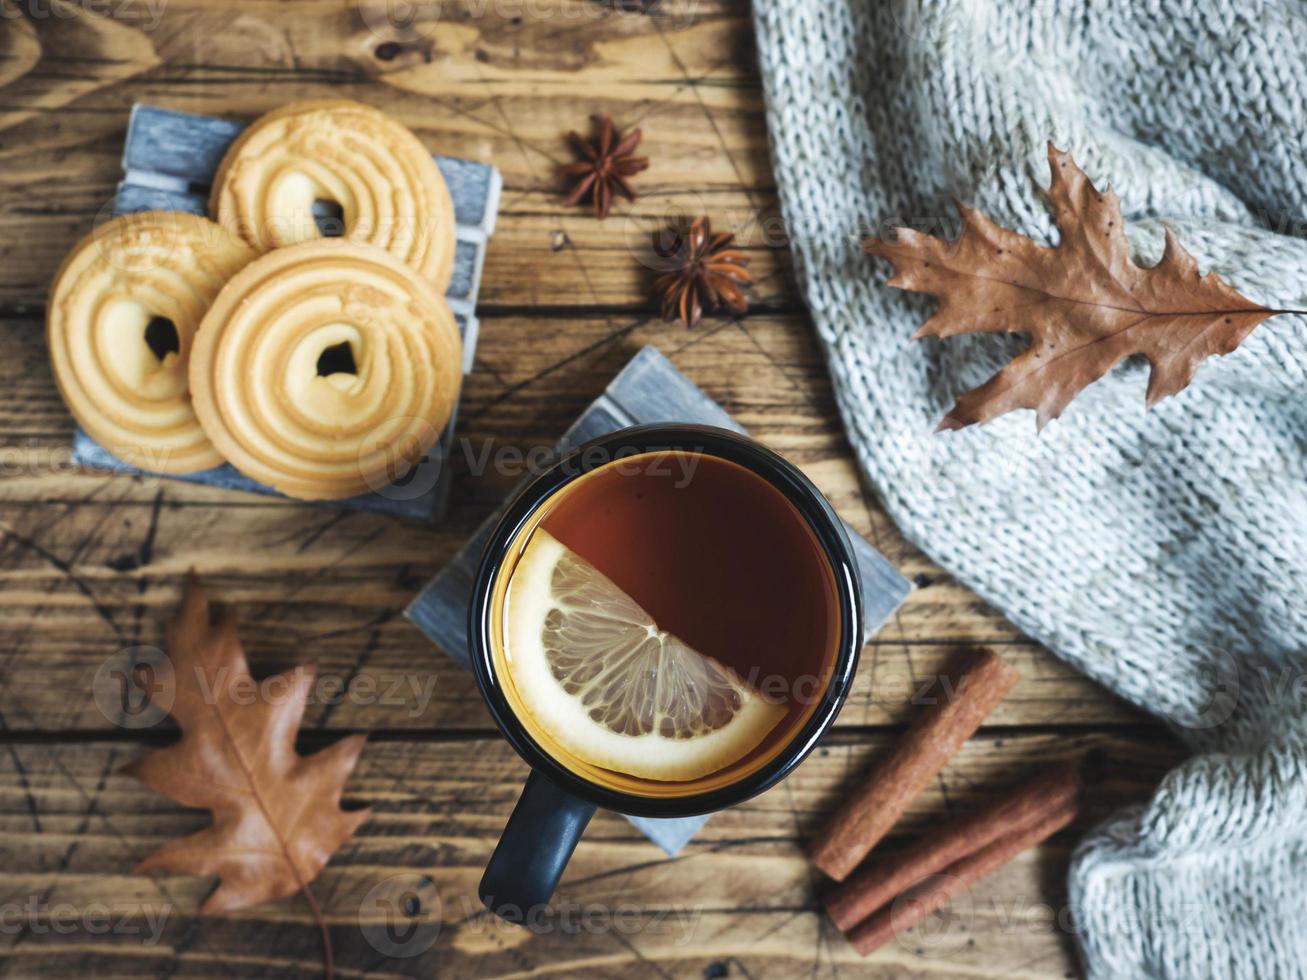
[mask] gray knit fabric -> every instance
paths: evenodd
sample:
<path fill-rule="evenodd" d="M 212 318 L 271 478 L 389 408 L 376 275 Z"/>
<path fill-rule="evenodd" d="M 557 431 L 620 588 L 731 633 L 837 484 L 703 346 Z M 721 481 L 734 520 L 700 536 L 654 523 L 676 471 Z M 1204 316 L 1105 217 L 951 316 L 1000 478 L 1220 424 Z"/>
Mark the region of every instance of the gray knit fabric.
<path fill-rule="evenodd" d="M 1028 410 L 959 432 L 932 433 L 956 395 L 987 380 L 1025 340 L 996 335 L 912 342 L 934 301 L 884 287 L 888 267 L 858 251 L 856 235 L 901 224 L 954 235 L 953 194 L 1046 243 L 1057 237 L 1040 195 L 1049 180 L 1045 141 L 1070 149 L 1093 180 L 1120 193 L 1137 261 L 1159 259 L 1165 222 L 1199 260 L 1253 299 L 1278 307 L 1307 308 L 1307 7 L 1297 2 L 1214 0 L 946 0 L 922 4 L 875 0 L 754 0 L 776 176 L 804 295 L 827 353 L 849 437 L 889 513 L 907 535 L 1027 633 L 1134 703 L 1173 724 L 1195 755 L 1168 776 L 1150 803 L 1119 814 L 1089 834 L 1074 854 L 1069 890 L 1086 971 L 1093 977 L 1303 977 L 1307 969 L 1307 319 L 1283 315 L 1261 325 L 1237 352 L 1202 365 L 1189 389 L 1144 413 L 1147 364 L 1130 361 L 1087 390 L 1038 437 Z"/>

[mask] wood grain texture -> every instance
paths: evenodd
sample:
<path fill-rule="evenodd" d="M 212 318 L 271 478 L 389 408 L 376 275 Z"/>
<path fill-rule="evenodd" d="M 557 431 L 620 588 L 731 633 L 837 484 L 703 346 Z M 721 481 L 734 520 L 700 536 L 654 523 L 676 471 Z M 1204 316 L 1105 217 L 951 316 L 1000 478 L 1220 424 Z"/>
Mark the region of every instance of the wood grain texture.
<path fill-rule="evenodd" d="M 1071 738 L 1028 735 L 973 740 L 913 806 L 884 848 L 899 847 L 946 814 L 973 809 L 986 791 L 1010 780 L 1012 771 L 1075 751 L 1093 757 L 1091 808 L 1074 828 L 981 883 L 954 905 L 950 916 L 891 945 L 866 968 L 818 911 L 816 888 L 823 887 L 799 849 L 850 779 L 888 749 L 887 736 L 832 741 L 781 786 L 713 819 L 678 858 L 665 858 L 619 817 L 600 813 L 568 869 L 550 916 L 539 919 L 534 933 L 490 919 L 475 906 L 475 885 L 524 775 L 524 766 L 499 739 L 445 742 L 372 741 L 346 789 L 346 805 L 371 805 L 373 815 L 312 886 L 331 924 L 341 976 L 444 977 L 547 975 L 597 979 L 635 970 L 642 976 L 829 977 L 859 975 L 938 977 L 1059 975 L 1065 966 L 1073 918 L 1060 885 L 1060 871 L 1075 833 L 1116 805 L 1139 799 L 1175 756 L 1175 749 L 1096 733 Z M 196 830 L 205 819 L 151 793 L 116 769 L 140 751 L 129 744 L 54 743 L 9 747 L 10 767 L 0 772 L 0 854 L 6 865 L 6 926 L 0 937 L 0 961 L 12 975 L 312 976 L 318 967 L 314 925 L 302 900 L 286 900 L 255 910 L 200 920 L 191 914 L 213 888 L 206 878 L 125 875 L 124 870 L 165 839 Z M 423 910 L 400 918 L 394 935 L 413 939 L 409 957 L 382 956 L 377 891 Z M 439 908 L 438 928 L 428 928 L 427 911 Z"/>
<path fill-rule="evenodd" d="M 126 876 L 135 859 L 203 822 L 114 773 L 124 761 L 171 737 L 169 726 L 115 728 L 103 666 L 124 647 L 159 644 L 187 568 L 202 574 L 217 600 L 237 604 L 256 673 L 316 660 L 324 679 L 306 718 L 308 746 L 354 730 L 373 734 L 348 796 L 378 812 L 321 879 L 344 976 L 977 977 L 1060 977 L 1075 971 L 1062 890 L 1069 845 L 1087 824 L 1121 802 L 1144 799 L 1179 753 L 1164 731 L 1055 659 L 903 539 L 856 474 L 821 357 L 795 291 L 777 213 L 747 7 L 743 0 L 672 0 L 654 4 L 543 0 L 417 2 L 413 23 L 394 23 L 387 0 L 168 0 L 167 4 L 0 0 L 0 608 L 0 976 L 316 976 L 316 934 L 303 904 L 288 902 L 209 921 L 192 916 L 212 881 Z M 495 735 L 472 684 L 399 615 L 406 603 L 518 480 L 530 450 L 549 445 L 641 345 L 652 344 L 756 436 L 804 468 L 844 517 L 918 586 L 868 649 L 837 733 L 797 774 L 758 800 L 716 816 L 680 858 L 668 859 L 617 816 L 598 816 L 566 877 L 561 898 L 595 911 L 597 927 L 532 934 L 486 921 L 469 906 L 480 870 L 511 807 L 524 767 Z M 378 103 L 412 126 L 433 152 L 494 162 L 505 174 L 504 205 L 484 270 L 478 355 L 464 394 L 451 518 L 435 530 L 204 487 L 78 472 L 67 459 L 72 425 L 51 380 L 43 343 L 42 309 L 56 264 L 112 201 L 129 106 L 138 101 L 244 120 L 296 98 L 329 95 Z M 862 962 L 817 913 L 817 878 L 801 857 L 800 845 L 924 703 L 942 692 L 941 668 L 961 643 L 990 642 L 1023 673 L 1021 684 L 893 832 L 895 845 L 1034 763 L 1083 750 L 1095 758 L 1094 809 L 1073 828 L 980 885 L 956 916 Z M 740 322 L 706 321 L 695 333 L 658 321 L 649 294 L 648 235 L 669 217 L 702 212 L 739 235 L 758 278 L 752 314 Z M 642 198 L 603 222 L 561 204 L 555 165 L 571 159 L 563 134 L 602 112 L 642 129 L 652 167 L 636 180 Z M 358 911 L 375 885 L 412 872 L 428 876 L 444 913 L 435 942 L 412 957 L 381 954 Z M 101 907 L 144 929 L 142 906 L 172 908 L 158 942 L 98 928 Z M 611 919 L 625 902 L 638 904 L 632 930 Z"/>
<path fill-rule="evenodd" d="M 672 216 L 709 212 L 717 229 L 735 231 L 753 262 L 756 301 L 793 306 L 788 257 L 767 162 L 766 132 L 753 58 L 747 5 L 714 0 L 659 2 L 655 16 L 624 12 L 584 0 L 455 0 L 417 4 L 419 23 L 409 31 L 391 25 L 387 0 L 300 0 L 289 17 L 278 0 L 224 5 L 212 0 L 168 0 L 161 24 L 149 31 L 146 0 L 135 0 L 136 24 L 89 15 L 32 19 L 42 59 L 8 87 L 12 95 L 0 107 L 0 186 L 22 182 L 40 200 L 13 198 L 0 217 L 27 245 L 3 257 L 16 264 L 0 285 L 0 302 L 39 305 L 61 256 L 113 195 L 124 114 L 136 100 L 187 111 L 250 118 L 293 98 L 330 96 L 374 101 L 409 125 L 436 153 L 495 162 L 506 178 L 501 222 L 487 259 L 481 303 L 630 306 L 650 309 L 646 290 L 652 273 L 635 258 L 648 253 L 650 233 Z M 589 126 L 588 115 L 605 111 L 624 126 L 640 125 L 652 167 L 637 178 L 641 199 L 597 223 L 582 209 L 561 209 L 556 167 L 573 159 L 564 133 Z"/>

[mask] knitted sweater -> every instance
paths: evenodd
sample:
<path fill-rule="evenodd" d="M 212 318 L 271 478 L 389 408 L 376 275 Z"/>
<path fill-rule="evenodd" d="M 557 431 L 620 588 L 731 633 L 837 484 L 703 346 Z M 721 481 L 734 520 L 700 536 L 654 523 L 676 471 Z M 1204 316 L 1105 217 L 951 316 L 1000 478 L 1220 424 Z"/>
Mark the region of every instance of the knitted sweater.
<path fill-rule="evenodd" d="M 1236 352 L 1204 362 L 1187 390 L 1144 411 L 1147 363 L 1129 361 L 1086 390 L 1039 436 L 1029 410 L 957 432 L 932 432 L 957 395 L 982 383 L 1026 343 L 1023 338 L 996 334 L 912 342 L 935 301 L 885 287 L 889 267 L 858 250 L 856 236 L 900 225 L 955 235 L 954 195 L 1048 244 L 1057 233 L 1040 196 L 1049 181 L 1046 140 L 1070 150 L 1095 183 L 1120 194 L 1136 262 L 1157 262 L 1167 224 L 1200 262 L 1254 300 L 1279 308 L 1307 309 L 1307 6 L 1288 0 L 822 0 L 754 0 L 776 177 L 802 289 L 830 364 L 849 437 L 886 510 L 911 539 L 1027 633 L 1132 702 L 1169 722 L 1194 752 L 1144 804 L 1119 813 L 1089 834 L 1073 854 L 1069 895 L 1086 972 L 1092 977 L 1307 977 L 1307 318 L 1281 315 L 1259 326 Z"/>

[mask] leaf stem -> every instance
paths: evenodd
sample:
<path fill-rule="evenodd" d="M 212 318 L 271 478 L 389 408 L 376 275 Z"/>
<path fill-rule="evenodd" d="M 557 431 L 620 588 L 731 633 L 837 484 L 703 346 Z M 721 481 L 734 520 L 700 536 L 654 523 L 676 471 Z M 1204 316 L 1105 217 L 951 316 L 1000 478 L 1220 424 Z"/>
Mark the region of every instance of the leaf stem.
<path fill-rule="evenodd" d="M 310 909 L 312 916 L 319 928 L 323 951 L 324 980 L 333 980 L 334 972 L 334 960 L 332 944 L 328 926 L 320 906 L 307 882 L 301 886 L 302 893 Z"/>

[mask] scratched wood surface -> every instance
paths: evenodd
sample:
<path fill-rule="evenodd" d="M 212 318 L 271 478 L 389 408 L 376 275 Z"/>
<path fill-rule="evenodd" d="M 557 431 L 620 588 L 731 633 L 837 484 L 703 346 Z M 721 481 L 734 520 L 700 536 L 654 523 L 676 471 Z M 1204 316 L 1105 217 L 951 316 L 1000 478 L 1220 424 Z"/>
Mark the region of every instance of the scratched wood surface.
<path fill-rule="evenodd" d="M 795 292 L 775 201 L 747 5 L 731 0 L 590 3 L 579 0 L 445 0 L 409 5 L 377 0 L 84 0 L 0 0 L 0 724 L 0 976 L 308 977 L 320 969 L 318 940 L 303 903 L 295 900 L 212 920 L 194 916 L 211 880 L 130 877 L 130 866 L 159 843 L 205 821 L 116 774 L 119 764 L 172 737 L 167 725 L 132 731 L 110 724 L 103 703 L 105 663 L 126 646 L 159 644 L 187 568 L 202 574 L 217 599 L 238 605 L 256 672 L 316 660 L 323 674 L 306 717 L 306 749 L 353 730 L 374 733 L 346 796 L 376 812 L 318 883 L 342 976 L 498 976 L 829 977 L 1061 977 L 1076 971 L 1063 874 L 1075 835 L 1112 807 L 1144 799 L 1179 752 L 1162 729 L 1055 660 L 901 537 L 857 477 L 821 359 Z M 521 452 L 548 444 L 642 344 L 654 344 L 753 433 L 804 468 L 844 516 L 919 586 L 867 651 L 854 693 L 829 744 L 777 789 L 713 820 L 679 858 L 668 859 L 617 817 L 597 817 L 565 878 L 555 916 L 530 933 L 485 920 L 474 907 L 475 883 L 511 805 L 524 767 L 496 737 L 471 683 L 399 615 L 405 603 L 521 476 Z M 452 515 L 439 529 L 201 487 L 79 472 L 67 459 L 72 425 L 50 378 L 41 325 L 50 278 L 63 254 L 111 202 L 128 110 L 134 101 L 245 119 L 297 97 L 357 97 L 393 111 L 435 152 L 495 162 L 506 178 L 503 211 L 485 266 L 476 368 L 465 387 Z M 1038 760 L 1082 751 L 1092 759 L 1093 807 L 1073 828 L 983 883 L 944 917 L 864 961 L 817 914 L 817 883 L 798 846 L 924 700 L 940 695 L 939 670 L 962 643 L 993 643 L 1023 671 L 1023 684 L 896 828 L 894 846 Z M 650 231 L 671 217 L 702 212 L 739 235 L 759 280 L 750 317 L 687 331 L 656 319 L 643 248 Z M 561 203 L 554 167 L 570 157 L 562 135 L 597 111 L 643 128 L 652 166 L 638 181 L 643 196 L 602 223 Z M 398 900 L 411 919 L 409 932 L 387 932 L 376 910 Z"/>

